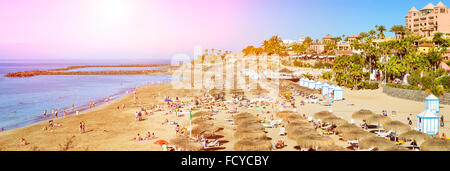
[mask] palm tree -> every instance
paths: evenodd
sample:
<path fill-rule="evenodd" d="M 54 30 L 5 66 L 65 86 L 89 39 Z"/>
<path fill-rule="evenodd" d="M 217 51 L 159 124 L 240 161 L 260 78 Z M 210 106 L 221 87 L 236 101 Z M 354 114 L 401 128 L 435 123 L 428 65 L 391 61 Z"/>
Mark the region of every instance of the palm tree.
<path fill-rule="evenodd" d="M 395 33 L 397 39 L 399 38 L 403 38 L 405 34 L 405 27 L 402 25 L 395 25 L 391 27 L 389 31 Z"/>
<path fill-rule="evenodd" d="M 440 47 L 440 45 L 444 44 L 446 41 L 443 37 L 444 34 L 440 32 L 436 32 L 433 36 L 432 41 L 436 44 L 437 44 L 438 47 Z"/>
<path fill-rule="evenodd" d="M 374 37 L 376 33 L 376 31 L 374 30 L 370 30 L 368 33 L 370 37 Z"/>
<path fill-rule="evenodd" d="M 384 31 L 386 31 L 386 30 L 385 26 L 381 25 L 380 26 L 376 26 L 376 30 L 380 33 L 378 33 L 378 38 L 380 38 L 384 39 L 385 35 L 384 36 Z"/>

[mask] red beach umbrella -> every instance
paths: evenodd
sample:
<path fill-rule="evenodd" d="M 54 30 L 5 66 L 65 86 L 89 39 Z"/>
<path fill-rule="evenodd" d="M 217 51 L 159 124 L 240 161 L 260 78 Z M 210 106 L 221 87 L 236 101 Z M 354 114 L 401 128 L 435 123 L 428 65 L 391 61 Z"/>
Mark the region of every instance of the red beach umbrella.
<path fill-rule="evenodd" d="M 157 140 L 159 141 L 155 141 L 154 144 L 162 145 L 165 144 L 170 144 L 165 140 Z"/>

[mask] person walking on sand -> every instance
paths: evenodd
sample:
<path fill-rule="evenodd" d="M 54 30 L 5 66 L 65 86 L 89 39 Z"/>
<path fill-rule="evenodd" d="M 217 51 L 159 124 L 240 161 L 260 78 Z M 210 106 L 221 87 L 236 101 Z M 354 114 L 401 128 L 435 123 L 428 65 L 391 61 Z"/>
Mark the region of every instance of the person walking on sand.
<path fill-rule="evenodd" d="M 56 110 L 52 109 L 52 119 L 54 119 L 55 111 Z"/>
<path fill-rule="evenodd" d="M 443 127 L 444 127 L 444 117 L 445 116 L 441 115 L 440 120 L 440 126 Z"/>
<path fill-rule="evenodd" d="M 93 108 L 95 108 L 95 101 L 91 103 L 93 103 Z"/>
<path fill-rule="evenodd" d="M 73 103 L 71 108 L 72 112 L 74 112 L 74 105 Z"/>
<path fill-rule="evenodd" d="M 89 102 L 89 110 L 91 110 L 92 106 L 92 102 Z"/>
<path fill-rule="evenodd" d="M 83 126 L 82 122 L 80 122 L 79 127 L 80 134 L 81 133 L 83 133 Z"/>
<path fill-rule="evenodd" d="M 107 103 L 110 103 L 110 96 L 108 96 L 107 99 Z"/>
<path fill-rule="evenodd" d="M 58 110 L 55 110 L 55 118 L 58 118 Z"/>
<path fill-rule="evenodd" d="M 64 112 L 63 118 L 64 117 L 65 118 L 67 114 L 67 112 L 65 108 L 63 112 Z"/>
<path fill-rule="evenodd" d="M 46 120 L 46 118 L 47 110 L 44 110 L 44 120 Z"/>

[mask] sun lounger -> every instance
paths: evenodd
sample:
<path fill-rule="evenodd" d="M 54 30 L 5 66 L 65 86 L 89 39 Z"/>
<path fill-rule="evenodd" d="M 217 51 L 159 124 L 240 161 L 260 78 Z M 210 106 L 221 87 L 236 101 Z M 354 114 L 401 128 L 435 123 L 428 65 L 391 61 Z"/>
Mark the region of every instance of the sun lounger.
<path fill-rule="evenodd" d="M 372 151 L 376 148 L 374 147 L 372 147 L 368 149 L 359 149 L 355 151 Z"/>
<path fill-rule="evenodd" d="M 277 125 L 278 120 L 273 120 L 268 123 L 263 123 L 263 126 L 266 128 L 276 128 L 276 123 Z"/>
<path fill-rule="evenodd" d="M 217 138 L 216 140 L 210 143 L 205 144 L 204 148 L 206 149 L 209 148 L 216 147 L 220 146 L 219 140 Z"/>

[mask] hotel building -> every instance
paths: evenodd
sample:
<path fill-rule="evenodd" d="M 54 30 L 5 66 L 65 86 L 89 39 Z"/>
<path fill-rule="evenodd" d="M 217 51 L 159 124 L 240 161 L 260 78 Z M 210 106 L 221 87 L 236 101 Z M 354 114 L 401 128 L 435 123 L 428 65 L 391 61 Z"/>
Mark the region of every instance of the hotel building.
<path fill-rule="evenodd" d="M 440 32 L 450 34 L 450 13 L 448 8 L 441 2 L 440 2 L 435 6 L 431 3 L 426 6 L 420 10 L 418 10 L 414 7 L 411 8 L 408 13 L 408 16 L 405 17 L 406 21 L 405 22 L 405 27 L 414 34 L 422 36 L 428 38 L 426 39 L 431 39 L 436 32 Z"/>

